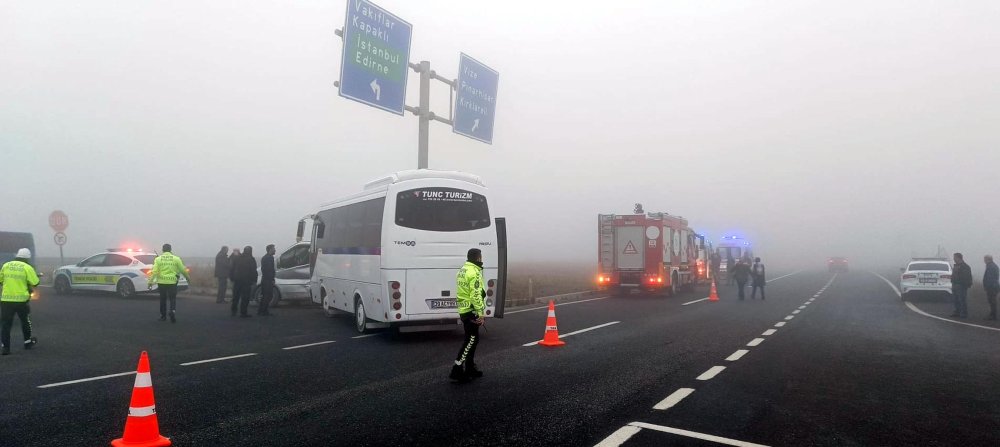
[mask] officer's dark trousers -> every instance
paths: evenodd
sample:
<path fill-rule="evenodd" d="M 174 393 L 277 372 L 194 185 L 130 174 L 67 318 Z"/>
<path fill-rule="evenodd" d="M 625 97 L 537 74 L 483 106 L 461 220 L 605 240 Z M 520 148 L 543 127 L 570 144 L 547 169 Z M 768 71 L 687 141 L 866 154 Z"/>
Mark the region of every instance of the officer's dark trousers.
<path fill-rule="evenodd" d="M 0 302 L 0 319 L 2 319 L 2 333 L 0 333 L 0 340 L 5 348 L 10 348 L 10 335 L 13 323 L 13 319 L 16 313 L 20 321 L 22 333 L 25 341 L 30 340 L 31 336 L 30 308 L 28 302 Z"/>
<path fill-rule="evenodd" d="M 746 281 L 741 281 L 737 279 L 736 282 L 738 289 L 738 296 L 740 300 L 746 299 L 745 298 L 745 291 Z"/>
<path fill-rule="evenodd" d="M 765 284 L 763 281 L 757 282 L 755 281 L 752 286 L 752 290 L 751 297 L 753 300 L 756 296 L 757 289 L 760 289 L 761 295 L 761 300 L 765 299 Z"/>
<path fill-rule="evenodd" d="M 240 315 L 246 315 L 251 293 L 252 285 L 249 281 L 235 281 L 233 288 L 233 298 L 231 308 L 231 313 L 235 315 L 239 306 Z"/>
<path fill-rule="evenodd" d="M 474 358 L 476 349 L 480 339 L 479 330 L 480 326 L 475 323 L 476 318 L 474 313 L 468 312 L 459 315 L 463 325 L 465 336 L 462 346 L 455 361 L 455 365 L 469 367 L 475 366 Z"/>
<path fill-rule="evenodd" d="M 955 287 L 953 290 L 953 296 L 955 308 L 955 314 L 960 317 L 964 318 L 968 317 L 967 300 L 967 296 L 968 288 L 964 287 Z"/>
<path fill-rule="evenodd" d="M 221 303 L 224 302 L 225 297 L 228 284 L 228 278 L 217 278 L 218 283 L 217 294 L 217 303 Z"/>
<path fill-rule="evenodd" d="M 258 315 L 265 315 L 269 313 L 269 307 L 273 298 L 274 284 L 274 280 L 262 280 L 260 285 L 261 295 L 260 303 L 258 303 Z"/>
<path fill-rule="evenodd" d="M 997 296 L 999 292 L 1000 294 L 1000 289 L 986 289 L 987 299 L 990 307 L 990 311 L 989 318 L 997 318 Z"/>
<path fill-rule="evenodd" d="M 177 284 L 158 284 L 158 289 L 160 301 L 160 313 L 161 317 L 165 317 L 167 313 L 167 302 L 169 299 L 169 310 L 172 312 L 176 310 Z"/>

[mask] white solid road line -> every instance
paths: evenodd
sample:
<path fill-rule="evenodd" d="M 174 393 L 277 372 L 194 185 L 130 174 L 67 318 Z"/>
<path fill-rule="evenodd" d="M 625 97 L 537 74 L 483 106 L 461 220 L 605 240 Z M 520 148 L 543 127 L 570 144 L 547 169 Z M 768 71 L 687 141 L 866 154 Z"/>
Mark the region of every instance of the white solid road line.
<path fill-rule="evenodd" d="M 257 353 L 246 353 L 248 354 L 243 354 L 211 359 L 189 362 L 179 364 L 182 366 L 188 366 L 206 363 L 221 361 L 232 359 L 247 357 L 257 355 Z"/>
<path fill-rule="evenodd" d="M 768 329 L 761 334 L 764 336 L 768 336 L 773 335 L 776 331 L 776 329 Z"/>
<path fill-rule="evenodd" d="M 330 340 L 328 341 L 324 341 L 313 343 L 301 345 L 287 347 L 281 348 L 284 350 L 290 350 L 308 347 L 327 344 L 336 342 L 334 340 Z"/>
<path fill-rule="evenodd" d="M 710 299 L 708 298 L 710 297 L 706 297 L 700 299 L 688 302 L 682 304 L 682 306 L 684 306 L 696 303 Z"/>
<path fill-rule="evenodd" d="M 696 390 L 692 388 L 680 388 L 663 400 L 654 406 L 654 410 L 666 410 L 674 406 Z"/>
<path fill-rule="evenodd" d="M 675 428 L 640 422 L 634 422 L 628 425 L 636 427 L 698 439 L 704 440 L 721 444 L 739 447 L 769 447 L 765 445 L 747 442 L 696 432 Z"/>
<path fill-rule="evenodd" d="M 779 322 L 774 325 L 776 327 L 781 327 L 785 326 L 786 322 Z"/>
<path fill-rule="evenodd" d="M 713 366 L 697 377 L 696 376 L 696 380 L 706 381 L 711 379 L 727 368 L 724 366 Z"/>
<path fill-rule="evenodd" d="M 611 296 L 603 296 L 605 297 L 600 297 L 568 302 L 560 303 L 556 303 L 555 306 L 560 306 L 576 304 L 593 301 L 607 299 Z M 545 306 L 538 307 L 525 309 L 521 309 L 512 311 L 505 311 L 504 313 L 505 317 L 507 315 L 537 310 L 543 310 L 549 308 L 546 304 Z"/>
<path fill-rule="evenodd" d="M 562 339 L 574 335 L 605 327 L 620 323 L 620 321 L 615 321 L 587 328 L 564 334 L 560 334 L 559 338 Z M 536 345 L 543 340 L 539 340 L 524 344 L 521 346 L 527 347 Z"/>
<path fill-rule="evenodd" d="M 909 309 L 921 315 L 939 320 L 962 325 L 995 331 L 1000 331 L 1000 328 L 978 325 L 949 319 L 930 314 L 925 312 L 909 301 L 906 301 L 905 304 Z M 901 292 L 893 283 L 883 276 L 877 273 L 871 272 L 873 274 L 877 276 L 887 283 L 893 290 L 897 296 L 901 296 Z"/>
<path fill-rule="evenodd" d="M 759 345 L 766 339 L 762 338 L 756 338 L 748 342 L 747 346 L 753 347 Z"/>
<path fill-rule="evenodd" d="M 135 375 L 137 371 L 131 371 L 116 374 L 112 374 L 82 379 L 68 381 L 37 386 L 37 388 L 49 388 L 73 384 L 91 381 L 101 380 L 111 378 L 131 375 Z"/>
<path fill-rule="evenodd" d="M 630 425 L 625 425 L 600 442 L 594 447 L 618 447 L 625 443 L 633 436 L 641 431 L 641 428 Z"/>
<path fill-rule="evenodd" d="M 749 350 L 741 349 L 736 351 L 724 360 L 731 361 L 736 361 L 743 357 L 743 356 L 749 352 Z"/>

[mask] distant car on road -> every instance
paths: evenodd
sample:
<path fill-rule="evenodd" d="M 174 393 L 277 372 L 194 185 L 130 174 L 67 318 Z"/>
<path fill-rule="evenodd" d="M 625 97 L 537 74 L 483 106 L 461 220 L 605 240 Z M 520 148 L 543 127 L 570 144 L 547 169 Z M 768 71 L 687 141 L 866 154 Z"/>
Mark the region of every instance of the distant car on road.
<path fill-rule="evenodd" d="M 950 297 L 951 291 L 952 266 L 947 259 L 939 258 L 913 258 L 905 268 L 901 269 L 900 284 L 901 297 L 904 301 L 919 293 L 927 293 L 944 294 Z"/>
<path fill-rule="evenodd" d="M 849 269 L 848 264 L 848 260 L 843 257 L 830 257 L 828 260 L 828 268 L 829 272 L 836 272 L 847 273 Z"/>
<path fill-rule="evenodd" d="M 100 291 L 113 292 L 124 298 L 131 297 L 139 293 L 156 291 L 155 283 L 152 289 L 147 289 L 147 278 L 151 271 L 157 254 L 130 249 L 108 249 L 107 251 L 93 255 L 74 265 L 69 265 L 58 268 L 53 273 L 54 287 L 57 294 L 66 295 L 78 291 Z M 189 285 L 183 275 L 178 282 L 178 290 L 186 290 Z"/>

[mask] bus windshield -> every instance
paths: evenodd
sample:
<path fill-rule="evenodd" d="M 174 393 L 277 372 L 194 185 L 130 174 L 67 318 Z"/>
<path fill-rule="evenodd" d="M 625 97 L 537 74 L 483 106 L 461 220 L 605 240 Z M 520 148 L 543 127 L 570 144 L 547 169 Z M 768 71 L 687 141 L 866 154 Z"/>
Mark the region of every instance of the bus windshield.
<path fill-rule="evenodd" d="M 395 222 L 398 226 L 420 230 L 442 232 L 454 232 L 475 230 L 489 227 L 491 223 L 486 196 L 455 188 L 429 187 L 398 192 L 397 197 L 395 215 Z"/>
<path fill-rule="evenodd" d="M 33 242 L 33 237 L 31 233 L 11 232 L 0 232 L 0 264 L 13 260 L 18 250 L 24 248 L 31 250 L 33 259 L 35 254 L 35 248 Z"/>

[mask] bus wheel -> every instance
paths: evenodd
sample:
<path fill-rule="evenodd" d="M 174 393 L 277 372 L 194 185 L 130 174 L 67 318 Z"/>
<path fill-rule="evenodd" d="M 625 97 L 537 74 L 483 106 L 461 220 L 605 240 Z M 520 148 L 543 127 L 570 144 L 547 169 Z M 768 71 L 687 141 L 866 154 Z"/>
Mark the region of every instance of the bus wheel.
<path fill-rule="evenodd" d="M 678 276 L 675 272 L 671 276 L 670 295 L 671 296 L 676 296 L 678 293 Z"/>
<path fill-rule="evenodd" d="M 68 279 L 64 276 L 58 276 L 55 281 L 54 287 L 57 295 L 69 295 L 72 291 Z"/>
<path fill-rule="evenodd" d="M 355 319 L 356 329 L 359 333 L 364 334 L 367 330 L 367 315 L 366 317 L 363 301 L 360 297 L 356 297 L 355 314 Z"/>

